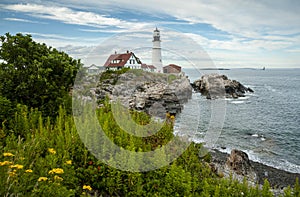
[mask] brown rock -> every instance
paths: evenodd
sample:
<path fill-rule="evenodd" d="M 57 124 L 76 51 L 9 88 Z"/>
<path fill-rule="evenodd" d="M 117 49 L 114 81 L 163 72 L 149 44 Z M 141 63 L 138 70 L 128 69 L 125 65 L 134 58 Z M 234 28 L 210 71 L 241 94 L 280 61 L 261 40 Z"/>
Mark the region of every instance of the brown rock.
<path fill-rule="evenodd" d="M 250 161 L 247 154 L 244 152 L 239 150 L 233 149 L 231 152 L 230 156 L 227 159 L 226 164 L 228 167 L 230 169 L 234 171 L 238 174 L 242 175 L 246 175 L 249 174 L 250 171 L 253 171 L 252 168 Z"/>

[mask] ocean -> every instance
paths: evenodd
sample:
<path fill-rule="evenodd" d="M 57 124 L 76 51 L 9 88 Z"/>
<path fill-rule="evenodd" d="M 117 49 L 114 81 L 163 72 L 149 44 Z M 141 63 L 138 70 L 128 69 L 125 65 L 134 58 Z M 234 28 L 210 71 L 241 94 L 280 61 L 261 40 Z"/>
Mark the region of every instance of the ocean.
<path fill-rule="evenodd" d="M 280 169 L 296 173 L 300 173 L 300 90 L 300 69 L 268 69 L 264 70 L 252 69 L 208 70 L 187 69 L 183 70 L 192 82 L 206 73 L 216 73 L 228 75 L 229 79 L 240 81 L 243 85 L 254 90 L 254 93 L 247 93 L 246 96 L 238 99 L 224 99 L 222 111 L 219 113 L 224 117 L 218 120 L 223 122 L 219 135 L 216 132 L 213 147 L 223 152 L 229 153 L 233 149 L 237 149 L 245 151 L 251 160 L 255 161 Z M 176 117 L 175 130 L 177 134 L 190 136 L 194 142 L 201 142 L 205 141 L 209 127 L 213 127 L 212 117 L 217 115 L 212 112 L 212 105 L 218 100 L 208 100 L 199 93 L 193 93 L 193 97 L 185 106 L 182 114 L 189 114 L 188 119 L 180 116 Z"/>

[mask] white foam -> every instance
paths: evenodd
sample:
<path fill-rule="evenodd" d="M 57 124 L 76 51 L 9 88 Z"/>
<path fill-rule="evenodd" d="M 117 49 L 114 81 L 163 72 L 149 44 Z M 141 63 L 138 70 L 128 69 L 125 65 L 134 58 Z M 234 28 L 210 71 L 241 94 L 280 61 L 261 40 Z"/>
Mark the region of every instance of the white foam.
<path fill-rule="evenodd" d="M 270 91 L 274 92 L 278 91 L 277 90 L 270 86 L 266 85 L 265 84 L 265 88 Z"/>
<path fill-rule="evenodd" d="M 233 101 L 230 103 L 235 104 L 241 104 L 245 102 L 246 101 Z"/>
<path fill-rule="evenodd" d="M 247 96 L 243 97 L 239 97 L 238 100 L 246 100 L 250 98 Z"/>
<path fill-rule="evenodd" d="M 300 165 L 297 165 L 288 161 L 284 159 L 278 160 L 269 160 L 267 161 L 263 160 L 257 156 L 253 150 L 241 150 L 244 152 L 248 155 L 249 159 L 255 162 L 256 162 L 278 169 L 294 173 L 300 173 Z M 231 150 L 230 148 L 225 148 L 227 149 L 217 149 L 221 152 L 227 153 L 230 154 Z"/>
<path fill-rule="evenodd" d="M 252 135 L 252 137 L 256 137 L 260 136 L 256 133 Z"/>
<path fill-rule="evenodd" d="M 226 98 L 223 100 L 228 101 L 232 101 L 234 99 L 230 98 Z"/>

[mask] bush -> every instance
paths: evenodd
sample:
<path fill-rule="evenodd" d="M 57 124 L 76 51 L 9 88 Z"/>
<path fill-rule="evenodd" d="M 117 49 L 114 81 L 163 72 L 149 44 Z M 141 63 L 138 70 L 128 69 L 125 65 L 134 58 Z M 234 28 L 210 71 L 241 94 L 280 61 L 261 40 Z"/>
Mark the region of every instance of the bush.
<path fill-rule="evenodd" d="M 78 71 L 82 66 L 79 60 L 75 60 L 66 54 L 44 44 L 37 43 L 33 41 L 30 35 L 23 35 L 19 33 L 13 36 L 7 33 L 5 35 L 0 37 L 1 46 L 0 53 L 0 59 L 4 61 L 0 63 L 0 95 L 6 98 L 13 103 L 17 103 L 29 106 L 43 111 L 43 115 L 55 117 L 56 116 L 60 105 L 64 105 L 66 101 L 71 100 L 65 98 L 70 97 L 69 93 L 74 83 L 75 78 Z"/>

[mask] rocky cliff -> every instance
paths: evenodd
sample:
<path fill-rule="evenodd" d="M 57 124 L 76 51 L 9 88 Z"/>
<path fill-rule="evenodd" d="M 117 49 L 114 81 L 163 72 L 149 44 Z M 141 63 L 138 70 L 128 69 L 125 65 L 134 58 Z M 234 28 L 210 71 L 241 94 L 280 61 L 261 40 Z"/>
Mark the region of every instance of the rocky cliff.
<path fill-rule="evenodd" d="M 209 74 L 207 75 L 203 75 L 200 79 L 195 81 L 191 84 L 194 90 L 201 93 L 203 95 L 207 97 L 207 99 L 222 98 L 222 97 L 231 98 L 236 98 L 245 96 L 246 91 L 247 92 L 253 92 L 252 88 L 246 87 L 239 82 L 235 80 L 231 80 L 225 75 L 213 74 Z"/>
<path fill-rule="evenodd" d="M 123 105 L 131 109 L 142 111 L 154 116 L 164 117 L 167 111 L 173 114 L 179 113 L 182 109 L 184 103 L 188 101 L 192 94 L 192 88 L 188 79 L 184 76 L 180 75 L 153 73 L 146 72 L 138 70 L 130 70 L 121 74 L 110 73 L 110 76 L 100 77 L 100 82 L 95 92 L 96 92 L 97 98 L 101 101 L 107 96 L 113 101 L 119 100 Z"/>

